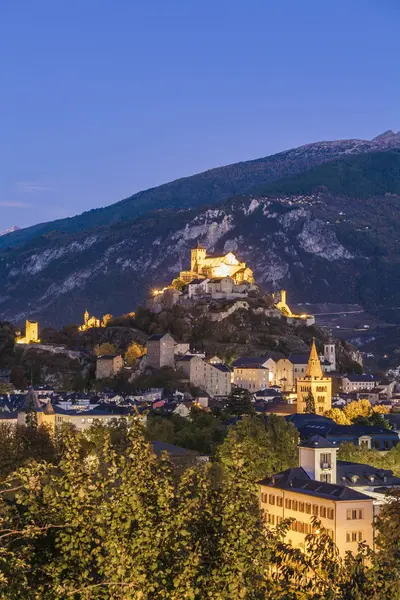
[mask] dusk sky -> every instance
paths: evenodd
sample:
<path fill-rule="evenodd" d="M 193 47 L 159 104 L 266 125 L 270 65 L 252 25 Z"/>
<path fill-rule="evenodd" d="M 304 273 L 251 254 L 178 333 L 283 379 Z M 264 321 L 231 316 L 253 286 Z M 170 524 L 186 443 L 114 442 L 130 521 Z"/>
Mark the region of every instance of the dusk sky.
<path fill-rule="evenodd" d="M 371 138 L 387 129 L 400 130 L 400 92 L 398 35 L 400 22 L 399 0 L 155 0 L 9 0 L 0 3 L 0 107 L 1 121 L 0 154 L 0 230 L 12 225 L 25 226 L 70 215 L 115 202 L 140 190 L 224 164 L 256 158 L 313 141 L 346 138 Z"/>

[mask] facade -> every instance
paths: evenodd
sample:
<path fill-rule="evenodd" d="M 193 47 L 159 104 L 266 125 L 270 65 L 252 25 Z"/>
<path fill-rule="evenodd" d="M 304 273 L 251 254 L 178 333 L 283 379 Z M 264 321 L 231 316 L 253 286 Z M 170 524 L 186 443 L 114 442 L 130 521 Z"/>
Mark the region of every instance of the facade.
<path fill-rule="evenodd" d="M 252 391 L 257 391 L 265 389 L 274 383 L 276 367 L 276 363 L 271 357 L 243 357 L 236 360 L 233 364 L 233 383 L 238 387 Z"/>
<path fill-rule="evenodd" d="M 212 364 L 204 360 L 199 355 L 185 355 L 177 363 L 177 368 L 183 372 L 189 380 L 191 384 L 204 390 L 211 396 L 227 396 L 231 391 L 231 371 L 229 367 L 223 363 Z"/>
<path fill-rule="evenodd" d="M 365 374 L 361 375 L 349 375 L 342 378 L 342 385 L 343 391 L 347 393 L 361 391 L 365 390 L 369 391 L 378 386 L 379 382 L 379 378 L 378 378 L 373 375 Z"/>
<path fill-rule="evenodd" d="M 96 379 L 104 379 L 114 377 L 123 367 L 123 359 L 121 355 L 104 355 L 97 358 L 96 365 Z"/>
<path fill-rule="evenodd" d="M 275 475 L 271 478 L 260 481 L 260 505 L 266 512 L 267 521 L 270 526 L 277 526 L 283 519 L 294 518 L 286 537 L 287 541 L 294 547 L 304 549 L 306 534 L 317 533 L 312 523 L 312 517 L 317 518 L 332 538 L 342 556 L 349 551 L 356 554 L 360 541 L 373 548 L 374 538 L 373 526 L 374 508 L 372 497 L 336 482 L 336 455 L 338 448 L 317 435 L 299 446 L 300 454 L 300 466 Z"/>
<path fill-rule="evenodd" d="M 245 281 L 252 283 L 254 282 L 253 272 L 247 267 L 246 263 L 239 261 L 232 252 L 222 256 L 207 256 L 207 252 L 206 248 L 198 244 L 197 248 L 191 249 L 191 264 L 190 271 L 181 271 L 179 278 L 188 283 L 198 278 L 207 278 L 209 279 L 230 277 L 235 283 L 239 284 Z"/>
<path fill-rule="evenodd" d="M 152 368 L 159 369 L 166 366 L 170 367 L 174 367 L 175 342 L 173 337 L 168 333 L 166 334 L 156 334 L 151 336 L 147 341 L 147 365 Z"/>
<path fill-rule="evenodd" d="M 336 371 L 336 355 L 335 344 L 331 342 L 324 344 L 324 353 L 323 357 L 320 357 L 321 361 L 324 359 L 324 362 L 327 363 L 325 368 L 325 372 L 329 372 Z"/>
<path fill-rule="evenodd" d="M 40 343 L 39 334 L 39 323 L 35 321 L 26 320 L 25 327 L 25 336 L 17 335 L 16 339 L 16 343 L 23 344 Z"/>
<path fill-rule="evenodd" d="M 330 378 L 324 376 L 314 341 L 313 342 L 305 376 L 297 379 L 296 385 L 297 389 L 297 413 L 303 413 L 307 411 L 307 407 L 306 400 L 310 394 L 313 396 L 315 407 L 315 412 L 322 415 L 326 412 L 331 409 L 332 401 L 332 382 Z"/>
<path fill-rule="evenodd" d="M 291 363 L 290 358 L 280 358 L 276 363 L 276 367 L 274 380 L 274 384 L 280 386 L 283 391 L 292 391 L 295 383 L 294 372 L 293 364 Z"/>

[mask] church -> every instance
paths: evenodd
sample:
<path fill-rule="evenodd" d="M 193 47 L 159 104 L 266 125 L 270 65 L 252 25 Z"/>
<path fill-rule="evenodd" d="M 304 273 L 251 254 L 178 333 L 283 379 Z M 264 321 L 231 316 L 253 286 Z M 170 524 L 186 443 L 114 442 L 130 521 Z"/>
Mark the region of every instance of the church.
<path fill-rule="evenodd" d="M 181 271 L 179 278 L 186 283 L 190 283 L 193 280 L 199 278 L 206 278 L 211 279 L 216 278 L 231 277 L 233 281 L 237 284 L 245 282 L 250 283 L 254 283 L 254 278 L 252 270 L 244 262 L 240 262 L 232 252 L 222 256 L 209 256 L 205 247 L 199 244 L 196 246 L 198 247 L 191 250 L 191 267 L 190 271 Z"/>
<path fill-rule="evenodd" d="M 332 408 L 332 382 L 331 378 L 324 376 L 314 340 L 313 341 L 305 376 L 297 379 L 296 385 L 297 389 L 297 413 L 311 412 L 323 415 Z"/>

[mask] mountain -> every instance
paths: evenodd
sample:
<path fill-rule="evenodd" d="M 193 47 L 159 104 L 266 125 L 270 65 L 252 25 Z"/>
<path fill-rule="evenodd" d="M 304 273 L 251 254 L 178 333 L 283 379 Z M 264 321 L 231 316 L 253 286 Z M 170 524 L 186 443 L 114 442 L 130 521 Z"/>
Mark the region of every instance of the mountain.
<path fill-rule="evenodd" d="M 188 266 L 191 247 L 199 240 L 212 252 L 234 250 L 253 268 L 257 280 L 267 291 L 287 287 L 290 299 L 297 302 L 358 302 L 370 309 L 385 309 L 400 305 L 400 243 L 397 230 L 400 219 L 400 167 L 399 136 L 390 131 L 372 142 L 350 141 L 312 144 L 267 158 L 218 169 L 147 191 L 112 206 L 87 213 L 74 218 L 40 226 L 8 235 L 0 255 L 0 318 L 20 322 L 26 317 L 37 317 L 45 324 L 60 324 L 80 321 L 85 308 L 98 315 L 109 312 L 116 314 L 132 311 L 146 296 L 150 287 L 166 284 L 182 269 Z"/>
<path fill-rule="evenodd" d="M 104 208 L 90 210 L 78 216 L 35 225 L 16 232 L 6 238 L 0 238 L 0 248 L 21 246 L 42 235 L 51 236 L 56 232 L 71 234 L 92 230 L 98 227 L 105 227 L 136 218 L 151 211 L 169 209 L 197 209 L 207 205 L 220 204 L 237 194 L 247 194 L 260 189 L 272 182 L 301 173 L 315 166 L 342 156 L 384 151 L 394 148 L 400 148 L 400 133 L 389 131 L 378 136 L 371 141 L 353 139 L 349 140 L 316 142 L 270 156 L 213 169 L 190 177 L 186 177 L 136 194 L 128 198 Z"/>
<path fill-rule="evenodd" d="M 21 229 L 17 226 L 14 225 L 12 226 L 1 232 L 0 231 L 0 236 L 4 236 L 8 234 L 13 233 L 20 230 Z"/>

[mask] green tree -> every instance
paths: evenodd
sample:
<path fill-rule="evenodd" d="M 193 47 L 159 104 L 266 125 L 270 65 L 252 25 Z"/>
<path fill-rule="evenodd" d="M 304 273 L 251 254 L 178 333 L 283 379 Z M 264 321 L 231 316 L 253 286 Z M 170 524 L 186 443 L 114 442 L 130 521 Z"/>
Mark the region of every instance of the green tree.
<path fill-rule="evenodd" d="M 315 413 L 316 411 L 315 400 L 311 391 L 311 389 L 305 399 L 305 413 Z"/>
<path fill-rule="evenodd" d="M 253 482 L 298 465 L 298 454 L 297 445 L 299 440 L 298 433 L 294 426 L 283 418 L 275 415 L 270 415 L 267 420 L 258 416 L 251 416 L 245 417 L 235 425 L 229 427 L 227 436 L 219 448 L 217 454 L 218 458 L 223 466 L 227 468 L 232 468 L 238 452 L 240 450 L 245 471 Z"/>
<path fill-rule="evenodd" d="M 226 409 L 228 413 L 235 415 L 251 414 L 254 413 L 254 410 L 251 393 L 247 390 L 239 387 L 234 387 L 231 392 L 227 398 L 226 403 Z"/>

